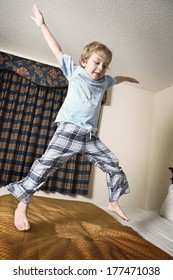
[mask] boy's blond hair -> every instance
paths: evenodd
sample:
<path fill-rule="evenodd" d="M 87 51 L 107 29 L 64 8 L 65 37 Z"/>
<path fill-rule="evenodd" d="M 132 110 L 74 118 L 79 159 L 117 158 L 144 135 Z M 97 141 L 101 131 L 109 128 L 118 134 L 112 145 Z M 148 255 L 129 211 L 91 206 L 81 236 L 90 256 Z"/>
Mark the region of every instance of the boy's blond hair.
<path fill-rule="evenodd" d="M 104 56 L 105 62 L 109 65 L 112 59 L 112 53 L 108 47 L 106 45 L 96 41 L 93 41 L 85 46 L 81 54 L 80 59 L 80 63 L 85 60 L 88 60 L 93 53 L 98 53 L 102 56 Z"/>

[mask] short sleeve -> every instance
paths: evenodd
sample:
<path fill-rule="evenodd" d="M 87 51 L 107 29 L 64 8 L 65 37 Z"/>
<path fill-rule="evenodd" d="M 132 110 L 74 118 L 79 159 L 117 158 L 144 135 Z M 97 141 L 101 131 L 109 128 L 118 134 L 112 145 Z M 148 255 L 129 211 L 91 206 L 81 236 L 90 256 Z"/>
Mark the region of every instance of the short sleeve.
<path fill-rule="evenodd" d="M 73 75 L 75 70 L 77 67 L 77 66 L 69 55 L 65 54 L 63 54 L 62 61 L 62 63 L 61 68 L 64 75 L 67 79 L 70 79 L 72 75 Z"/>
<path fill-rule="evenodd" d="M 107 89 L 115 85 L 116 84 L 116 80 L 110 76 L 106 75 L 105 78 L 106 76 L 107 88 Z"/>

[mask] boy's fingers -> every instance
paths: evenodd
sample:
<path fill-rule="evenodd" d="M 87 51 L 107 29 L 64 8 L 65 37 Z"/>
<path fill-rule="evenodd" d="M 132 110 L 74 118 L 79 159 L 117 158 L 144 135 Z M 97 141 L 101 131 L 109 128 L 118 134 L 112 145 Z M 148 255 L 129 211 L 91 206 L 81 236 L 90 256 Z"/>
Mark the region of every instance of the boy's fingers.
<path fill-rule="evenodd" d="M 35 3 L 32 8 L 33 12 L 36 13 L 40 10 L 38 8 Z"/>
<path fill-rule="evenodd" d="M 36 21 L 36 19 L 32 16 L 31 15 L 32 20 Z"/>
<path fill-rule="evenodd" d="M 34 10 L 38 9 L 36 5 L 37 4 L 33 4 L 33 8 Z"/>

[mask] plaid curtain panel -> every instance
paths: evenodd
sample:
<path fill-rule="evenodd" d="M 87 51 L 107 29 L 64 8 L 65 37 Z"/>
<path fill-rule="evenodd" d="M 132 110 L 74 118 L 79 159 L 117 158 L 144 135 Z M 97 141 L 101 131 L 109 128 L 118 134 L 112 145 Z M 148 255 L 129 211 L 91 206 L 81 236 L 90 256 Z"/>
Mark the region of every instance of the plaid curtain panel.
<path fill-rule="evenodd" d="M 0 186 L 6 185 L 12 182 L 18 181 L 26 176 L 34 160 L 43 154 L 56 129 L 55 118 L 66 96 L 68 84 L 60 69 L 36 62 L 0 52 Z M 73 157 L 49 178 L 46 183 L 41 189 L 54 192 L 87 195 L 91 168 L 91 164 L 80 154 Z"/>

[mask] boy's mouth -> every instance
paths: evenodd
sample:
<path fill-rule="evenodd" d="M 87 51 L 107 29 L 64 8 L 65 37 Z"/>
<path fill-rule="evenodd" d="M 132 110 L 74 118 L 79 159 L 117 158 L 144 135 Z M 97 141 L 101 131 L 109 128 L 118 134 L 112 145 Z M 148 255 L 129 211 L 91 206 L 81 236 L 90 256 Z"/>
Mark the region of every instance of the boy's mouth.
<path fill-rule="evenodd" d="M 100 73 L 96 72 L 94 72 L 95 76 L 100 77 Z"/>

